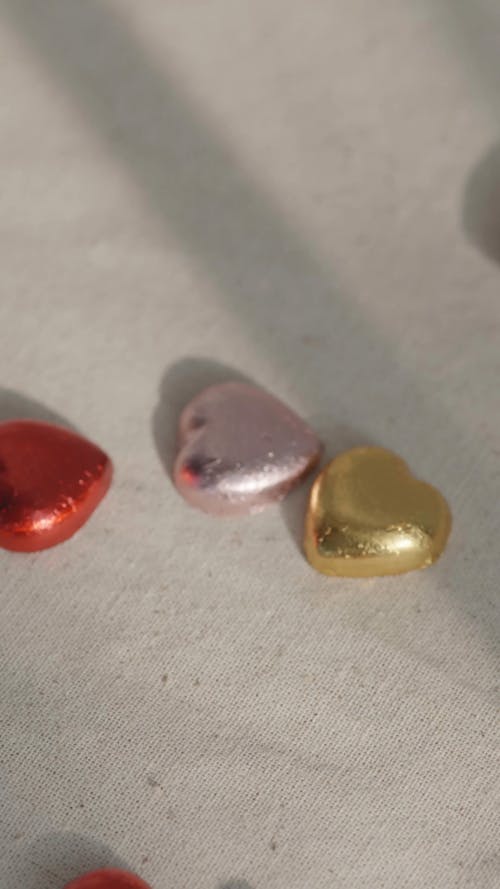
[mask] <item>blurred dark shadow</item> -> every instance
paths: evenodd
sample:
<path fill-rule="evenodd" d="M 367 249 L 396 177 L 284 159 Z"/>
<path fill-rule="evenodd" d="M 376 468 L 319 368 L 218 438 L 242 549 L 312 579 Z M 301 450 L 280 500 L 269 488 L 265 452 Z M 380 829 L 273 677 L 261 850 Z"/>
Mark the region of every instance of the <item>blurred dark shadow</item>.
<path fill-rule="evenodd" d="M 500 263 L 500 144 L 495 144 L 486 152 L 473 169 L 466 183 L 463 204 L 463 223 L 464 229 L 471 243 L 479 249 L 483 254 L 496 263 Z"/>
<path fill-rule="evenodd" d="M 496 118 L 500 109 L 500 69 L 499 58 L 500 36 L 500 4 L 495 0 L 479 0 L 475 4 L 465 0 L 450 0 L 443 7 L 446 22 L 442 33 L 448 40 L 472 82 L 476 82 L 479 101 L 490 106 Z M 465 233 L 470 242 L 492 261 L 500 263 L 500 144 L 494 144 L 488 148 L 474 165 L 465 182 L 462 204 L 462 222 Z"/>
<path fill-rule="evenodd" d="M 62 889 L 70 881 L 90 871 L 106 867 L 115 867 L 130 870 L 125 863 L 101 842 L 75 833 L 54 833 L 46 833 L 25 846 L 19 840 L 18 853 L 10 863 L 9 873 L 14 876 L 20 889 Z"/>
<path fill-rule="evenodd" d="M 398 397 L 412 405 L 404 440 L 413 442 L 412 452 L 402 454 L 411 464 L 430 452 L 429 480 L 439 486 L 443 454 L 429 443 L 437 439 L 445 451 L 454 454 L 447 467 L 448 495 L 462 489 L 464 477 L 476 496 L 462 502 L 458 523 L 468 531 L 451 537 L 451 557 L 443 559 L 434 574 L 437 583 L 449 592 L 452 600 L 468 617 L 474 611 L 486 636 L 497 645 L 500 617 L 491 593 L 494 580 L 493 540 L 485 539 L 484 524 L 477 521 L 478 506 L 492 521 L 498 507 L 489 476 L 477 455 L 477 445 L 447 408 L 446 386 L 438 388 L 420 380 L 398 346 L 332 278 L 333 256 L 327 267 L 286 209 L 280 208 L 246 167 L 226 137 L 189 93 L 163 54 L 160 64 L 147 54 L 118 5 L 109 5 L 103 0 L 0 0 L 2 13 L 81 112 L 83 118 L 132 179 L 147 206 L 209 279 L 215 295 L 269 359 L 292 375 L 300 413 L 334 412 L 336 404 L 353 404 L 352 383 L 357 380 L 355 417 L 370 415 L 376 402 L 378 417 L 389 418 L 394 414 L 394 389 L 385 382 L 398 378 Z M 183 311 L 182 295 L 174 292 L 167 296 L 176 311 Z M 399 440 L 392 426 L 384 445 L 399 450 Z M 169 418 L 165 415 L 154 422 L 158 441 Z M 306 336 L 319 342 L 314 349 L 304 346 Z M 477 561 L 481 564 L 482 582 L 478 584 Z"/>
<path fill-rule="evenodd" d="M 31 419 L 50 423 L 68 428 L 75 431 L 75 428 L 63 417 L 39 402 L 13 390 L 0 388 L 0 422 L 19 419 Z"/>
<path fill-rule="evenodd" d="M 233 380 L 248 382 L 254 382 L 238 371 L 211 359 L 186 357 L 165 370 L 161 383 L 158 403 L 153 415 L 152 425 L 153 437 L 158 455 L 166 471 L 171 479 L 176 450 L 178 420 L 183 409 L 192 398 L 205 388 L 212 385 Z"/>
<path fill-rule="evenodd" d="M 450 0 L 441 6 L 446 22 L 443 32 L 452 45 L 460 64 L 477 83 L 480 89 L 480 101 L 487 99 L 497 113 L 499 106 L 500 82 L 499 48 L 500 44 L 500 4 L 495 0 Z"/>

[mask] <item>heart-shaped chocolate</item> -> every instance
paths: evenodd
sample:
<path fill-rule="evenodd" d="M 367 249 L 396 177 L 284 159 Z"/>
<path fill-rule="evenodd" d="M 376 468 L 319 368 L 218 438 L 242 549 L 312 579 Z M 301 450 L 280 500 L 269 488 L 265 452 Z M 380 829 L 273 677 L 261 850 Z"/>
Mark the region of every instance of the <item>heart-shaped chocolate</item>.
<path fill-rule="evenodd" d="M 398 574 L 428 566 L 439 558 L 445 547 L 451 527 L 451 514 L 445 499 L 435 488 L 414 478 L 404 460 L 387 450 L 376 447 L 361 447 L 349 451 L 336 458 L 320 473 L 312 488 L 306 521 L 305 536 L 305 552 L 312 566 L 324 574 L 351 577 L 366 577 Z"/>
<path fill-rule="evenodd" d="M 140 878 L 133 874 L 117 869 L 111 868 L 109 869 L 103 869 L 89 873 L 74 880 L 66 885 L 65 889 L 150 889 L 150 887 Z"/>
<path fill-rule="evenodd" d="M 239 382 L 227 382 L 209 387 L 196 396 L 185 408 L 179 421 L 179 449 L 174 468 L 174 481 L 179 491 L 191 504 L 208 513 L 220 515 L 231 515 L 257 512 L 268 504 L 281 500 L 317 463 L 321 449 L 319 439 L 306 423 L 274 396 L 250 384 Z"/>
<path fill-rule="evenodd" d="M 112 478 L 112 465 L 108 456 L 91 442 L 66 429 L 46 423 L 28 420 L 20 420 L 0 424 L 0 546 L 9 550 L 31 552 L 54 546 L 72 536 L 87 520 L 107 491 Z"/>

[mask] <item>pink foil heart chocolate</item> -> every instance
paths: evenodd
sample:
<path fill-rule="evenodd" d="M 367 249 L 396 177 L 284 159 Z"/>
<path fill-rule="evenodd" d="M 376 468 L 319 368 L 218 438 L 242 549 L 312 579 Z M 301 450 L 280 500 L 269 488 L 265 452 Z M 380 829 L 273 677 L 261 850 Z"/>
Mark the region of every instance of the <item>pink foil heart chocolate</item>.
<path fill-rule="evenodd" d="M 321 452 L 321 444 L 312 429 L 281 401 L 258 387 L 242 382 L 228 382 L 211 386 L 200 393 L 185 407 L 179 422 L 179 448 L 174 468 L 174 482 L 181 495 L 195 507 L 214 515 L 232 515 L 257 512 L 267 505 L 283 499 L 317 463 Z"/>

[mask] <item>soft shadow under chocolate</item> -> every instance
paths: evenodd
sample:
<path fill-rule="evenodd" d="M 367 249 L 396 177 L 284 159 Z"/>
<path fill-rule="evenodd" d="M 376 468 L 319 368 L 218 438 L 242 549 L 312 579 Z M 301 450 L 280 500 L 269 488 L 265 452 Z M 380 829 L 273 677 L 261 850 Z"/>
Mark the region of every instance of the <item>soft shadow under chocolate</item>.
<path fill-rule="evenodd" d="M 72 832 L 51 832 L 40 836 L 35 840 L 24 845 L 19 840 L 19 852 L 12 862 L 10 871 L 18 881 L 18 885 L 24 889 L 60 889 L 69 882 L 86 873 L 103 868 L 118 868 L 130 870 L 126 863 L 100 841 Z"/>
<path fill-rule="evenodd" d="M 230 366 L 205 358 L 186 357 L 167 368 L 163 375 L 159 389 L 159 399 L 152 418 L 152 433 L 157 453 L 168 475 L 171 479 L 176 450 L 178 422 L 181 412 L 191 399 L 208 386 L 224 382 L 235 381 L 257 384 Z"/>
<path fill-rule="evenodd" d="M 76 431 L 74 426 L 64 417 L 37 401 L 23 394 L 10 389 L 0 388 L 0 423 L 14 420 L 25 419 L 30 419 L 50 423 Z"/>

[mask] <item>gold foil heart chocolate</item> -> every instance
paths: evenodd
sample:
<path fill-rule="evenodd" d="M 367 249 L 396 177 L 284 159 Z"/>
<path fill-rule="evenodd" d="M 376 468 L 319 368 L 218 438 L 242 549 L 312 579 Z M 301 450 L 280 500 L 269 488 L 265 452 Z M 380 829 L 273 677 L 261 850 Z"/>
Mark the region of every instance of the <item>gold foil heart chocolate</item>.
<path fill-rule="evenodd" d="M 451 528 L 451 514 L 444 497 L 432 486 L 413 477 L 406 463 L 394 453 L 378 447 L 361 447 L 349 451 L 334 459 L 318 476 L 312 488 L 305 527 L 305 552 L 312 566 L 324 574 L 351 577 L 367 577 L 398 574 L 425 567 L 436 561 L 444 550 Z"/>

